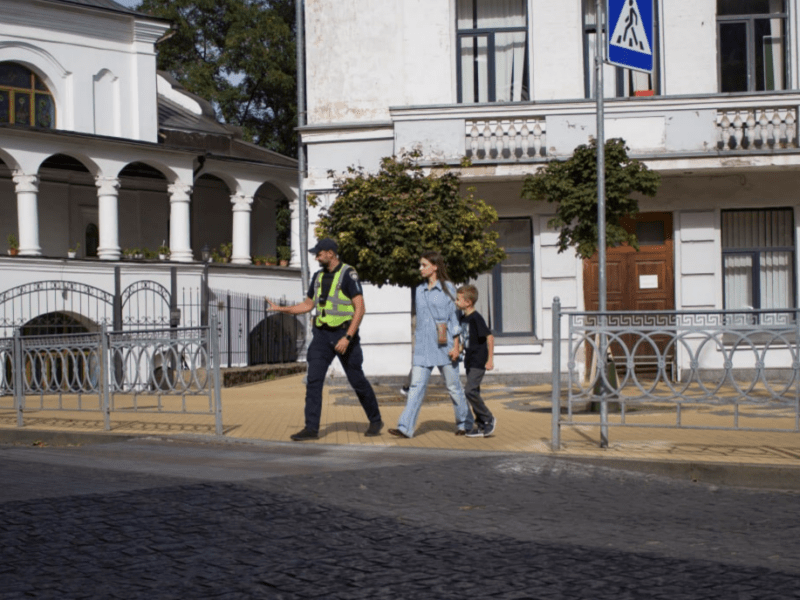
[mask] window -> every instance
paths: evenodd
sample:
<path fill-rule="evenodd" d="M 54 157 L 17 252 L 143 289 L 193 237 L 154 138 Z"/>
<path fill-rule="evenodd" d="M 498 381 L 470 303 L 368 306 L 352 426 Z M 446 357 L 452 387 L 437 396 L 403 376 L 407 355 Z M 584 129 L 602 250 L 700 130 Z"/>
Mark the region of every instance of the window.
<path fill-rule="evenodd" d="M 719 59 L 719 82 L 721 92 L 737 92 L 783 90 L 787 88 L 786 0 L 717 0 L 717 12 Z"/>
<path fill-rule="evenodd" d="M 528 76 L 527 0 L 457 0 L 458 103 L 508 102 L 528 100 Z"/>
<path fill-rule="evenodd" d="M 495 335 L 512 336 L 532 336 L 534 331 L 533 290 L 533 258 L 532 227 L 530 218 L 500 219 L 495 228 L 499 233 L 498 243 L 506 250 L 507 258 L 490 272 L 480 276 L 476 282 L 479 292 L 478 310 L 482 313 Z"/>
<path fill-rule="evenodd" d="M 658 13 L 657 2 L 654 0 L 654 16 L 656 20 L 654 24 L 655 38 L 652 49 L 653 53 L 654 73 L 651 74 L 609 65 L 604 65 L 603 77 L 604 81 L 604 97 L 650 96 L 657 93 L 656 87 L 658 62 Z M 596 93 L 596 70 L 595 66 L 597 23 L 596 0 L 583 0 L 584 30 L 584 66 L 585 98 L 594 98 Z M 605 35 L 605 26 L 601 29 Z"/>
<path fill-rule="evenodd" d="M 794 226 L 793 210 L 789 208 L 774 208 L 776 209 L 726 211 L 722 212 L 722 241 L 725 308 L 734 310 L 746 308 L 763 309 L 782 309 L 794 307 L 795 303 L 794 281 L 795 261 Z"/>
<path fill-rule="evenodd" d="M 18 64 L 5 62 L 0 64 L 0 123 L 32 126 L 46 128 L 52 128 L 55 124 L 55 105 L 52 95 L 39 77 L 27 68 Z"/>

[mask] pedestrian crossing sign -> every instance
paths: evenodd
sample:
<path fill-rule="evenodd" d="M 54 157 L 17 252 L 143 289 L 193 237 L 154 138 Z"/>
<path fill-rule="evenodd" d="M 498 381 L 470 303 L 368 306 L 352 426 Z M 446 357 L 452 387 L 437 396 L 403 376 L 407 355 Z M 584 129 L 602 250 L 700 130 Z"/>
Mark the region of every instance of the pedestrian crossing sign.
<path fill-rule="evenodd" d="M 607 0 L 607 21 L 609 34 L 606 38 L 607 61 L 617 66 L 653 73 L 654 25 L 654 0 Z"/>

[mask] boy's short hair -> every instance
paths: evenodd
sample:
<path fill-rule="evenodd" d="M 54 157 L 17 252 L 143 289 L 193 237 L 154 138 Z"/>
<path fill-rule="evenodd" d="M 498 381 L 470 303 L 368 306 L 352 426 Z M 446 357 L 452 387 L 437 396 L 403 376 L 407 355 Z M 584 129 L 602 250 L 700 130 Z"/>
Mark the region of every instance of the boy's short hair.
<path fill-rule="evenodd" d="M 477 288 L 473 285 L 468 284 L 462 286 L 457 289 L 457 294 L 460 294 L 464 296 L 464 298 L 471 302 L 473 305 L 476 304 L 479 296 Z"/>

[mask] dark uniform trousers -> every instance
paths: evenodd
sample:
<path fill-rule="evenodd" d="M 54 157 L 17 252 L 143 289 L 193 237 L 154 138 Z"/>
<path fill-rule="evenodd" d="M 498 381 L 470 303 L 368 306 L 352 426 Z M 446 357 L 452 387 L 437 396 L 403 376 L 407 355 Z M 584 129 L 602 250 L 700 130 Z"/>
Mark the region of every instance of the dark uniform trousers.
<path fill-rule="evenodd" d="M 320 424 L 323 386 L 328 369 L 334 358 L 338 356 L 347 378 L 355 392 L 371 424 L 381 421 L 379 406 L 373 388 L 362 371 L 363 356 L 358 333 L 353 337 L 345 354 L 337 354 L 334 349 L 337 342 L 347 334 L 346 327 L 332 331 L 313 327 L 312 340 L 307 351 L 307 383 L 305 403 L 305 428 L 318 432 Z"/>

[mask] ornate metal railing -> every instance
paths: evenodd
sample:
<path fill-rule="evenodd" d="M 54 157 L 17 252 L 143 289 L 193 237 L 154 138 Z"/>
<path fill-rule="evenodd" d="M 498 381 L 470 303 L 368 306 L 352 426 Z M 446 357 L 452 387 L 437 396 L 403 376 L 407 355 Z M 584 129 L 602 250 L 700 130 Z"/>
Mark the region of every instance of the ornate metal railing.
<path fill-rule="evenodd" d="M 607 441 L 607 426 L 634 426 L 800 432 L 800 310 L 684 311 L 620 312 L 562 312 L 557 298 L 553 306 L 553 447 L 560 445 L 560 427 L 564 425 L 586 425 L 586 408 L 599 407 L 602 442 Z M 685 409 L 701 406 L 724 406 L 732 419 L 726 424 L 686 422 Z M 657 405 L 675 410 L 674 422 L 642 423 L 628 419 L 631 413 L 651 409 Z M 784 426 L 752 426 L 754 410 L 778 410 Z M 619 415 L 612 420 L 607 413 L 609 401 L 619 408 Z M 560 415 L 563 400 L 567 403 L 565 415 Z M 566 340 L 560 338 L 565 328 Z M 566 349 L 566 361 L 561 360 Z M 561 372 L 565 361 L 566 373 Z"/>
<path fill-rule="evenodd" d="M 14 338 L 0 339 L 0 356 L 3 360 L 3 374 L 0 380 L 0 398 L 8 404 L 8 398 L 12 397 L 18 426 L 23 426 L 25 411 L 98 411 L 103 414 L 105 429 L 111 429 L 110 416 L 113 412 L 150 412 L 214 416 L 216 435 L 223 434 L 220 392 L 220 367 L 216 328 L 211 327 L 176 328 L 64 335 L 22 336 L 18 330 Z"/>

